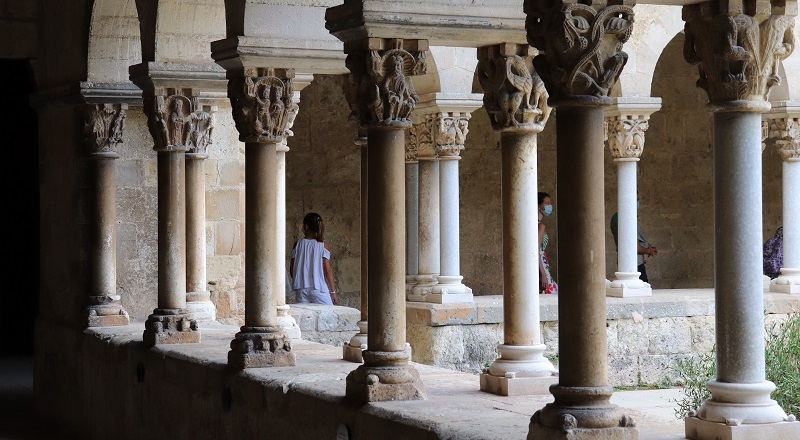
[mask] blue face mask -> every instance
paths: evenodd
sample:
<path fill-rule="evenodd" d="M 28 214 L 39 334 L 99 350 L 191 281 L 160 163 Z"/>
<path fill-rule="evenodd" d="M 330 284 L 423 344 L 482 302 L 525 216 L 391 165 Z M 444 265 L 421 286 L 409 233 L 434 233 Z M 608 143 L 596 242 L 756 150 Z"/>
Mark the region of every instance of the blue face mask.
<path fill-rule="evenodd" d="M 542 213 L 543 215 L 548 216 L 552 214 L 553 210 L 553 206 L 551 205 L 545 205 L 543 210 Z"/>

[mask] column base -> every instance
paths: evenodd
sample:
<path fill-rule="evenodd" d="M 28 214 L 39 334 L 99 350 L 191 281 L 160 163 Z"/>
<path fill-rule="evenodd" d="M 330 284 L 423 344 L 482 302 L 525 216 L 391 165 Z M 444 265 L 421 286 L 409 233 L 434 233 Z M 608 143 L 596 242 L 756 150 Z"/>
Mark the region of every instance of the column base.
<path fill-rule="evenodd" d="M 516 377 L 513 373 L 509 373 L 505 376 L 499 377 L 485 372 L 480 375 L 480 391 L 503 396 L 542 395 L 548 395 L 550 386 L 558 383 L 558 376 L 538 377 Z"/>
<path fill-rule="evenodd" d="M 785 421 L 787 416 L 781 407 L 770 396 L 776 388 L 773 382 L 767 381 L 751 384 L 729 383 L 712 380 L 706 384 L 712 396 L 709 400 L 705 401 L 698 411 L 697 415 L 700 419 L 711 422 L 733 425 L 754 424 L 767 424 Z"/>
<path fill-rule="evenodd" d="M 360 332 L 353 336 L 350 341 L 343 346 L 343 360 L 356 363 L 363 363 L 363 357 L 362 352 L 367 349 L 368 337 L 367 331 L 368 325 L 368 321 L 359 321 L 357 324 Z"/>
<path fill-rule="evenodd" d="M 528 440 L 570 439 L 581 440 L 585 439 L 608 440 L 636 440 L 639 436 L 633 420 L 630 416 L 624 415 L 622 409 L 610 403 L 610 398 L 614 389 L 610 387 L 569 387 L 558 385 L 553 385 L 550 390 L 555 398 L 554 402 L 547 405 L 532 416 L 529 428 Z"/>
<path fill-rule="evenodd" d="M 128 314 L 121 305 L 109 304 L 107 305 L 94 305 L 87 307 L 87 327 L 120 326 L 127 325 L 131 322 Z"/>
<path fill-rule="evenodd" d="M 198 329 L 197 321 L 195 320 L 187 309 L 155 309 L 153 314 L 149 315 L 145 323 L 145 329 L 143 333 L 143 341 L 146 346 L 152 346 L 162 344 L 175 344 L 198 343 L 201 341 L 201 335 Z"/>
<path fill-rule="evenodd" d="M 427 296 L 426 302 L 442 304 L 463 303 L 473 303 L 474 301 L 472 289 L 462 284 L 463 276 L 444 276 L 440 275 L 437 280 L 437 284 L 431 290 L 431 294 Z"/>
<path fill-rule="evenodd" d="M 615 279 L 607 284 L 606 294 L 610 297 L 641 297 L 652 296 L 652 289 L 649 284 L 639 279 L 640 272 L 615 272 Z"/>
<path fill-rule="evenodd" d="M 800 269 L 782 268 L 781 271 L 781 275 L 770 282 L 769 291 L 776 293 L 796 294 L 800 294 Z"/>
<path fill-rule="evenodd" d="M 408 364 L 408 351 L 396 352 L 379 352 L 367 350 L 363 352 L 364 361 L 370 364 L 362 364 L 348 375 L 346 381 L 346 398 L 360 403 L 384 401 L 413 400 L 422 400 L 426 399 L 424 387 L 418 372 L 414 367 Z"/>
<path fill-rule="evenodd" d="M 235 369 L 260 368 L 269 367 L 294 366 L 296 362 L 295 355 L 291 350 L 291 343 L 282 332 L 280 326 L 253 327 L 243 326 L 230 343 L 231 349 L 228 353 L 228 366 Z"/>
<path fill-rule="evenodd" d="M 187 308 L 195 319 L 199 322 L 210 322 L 216 320 L 216 308 L 210 298 L 210 293 L 206 292 L 187 292 L 186 296 Z"/>
<path fill-rule="evenodd" d="M 426 298 L 433 293 L 433 289 L 437 284 L 437 275 L 431 274 L 425 274 L 423 275 L 417 275 L 413 286 L 407 286 L 406 295 L 407 293 L 407 301 L 426 302 L 425 299 Z"/>
<path fill-rule="evenodd" d="M 299 326 L 294 317 L 289 314 L 290 306 L 288 305 L 281 305 L 276 307 L 277 311 L 277 323 L 282 329 L 285 336 L 290 339 L 301 339 L 301 331 Z"/>
<path fill-rule="evenodd" d="M 406 296 L 408 297 L 412 292 L 417 283 L 417 275 L 406 275 Z"/>
<path fill-rule="evenodd" d="M 740 425 L 712 422 L 703 420 L 696 417 L 686 417 L 685 422 L 685 437 L 690 440 L 749 440 L 778 439 L 795 439 L 800 438 L 800 422 L 794 420 L 793 416 L 789 416 L 787 421 L 767 424 L 760 424 Z"/>

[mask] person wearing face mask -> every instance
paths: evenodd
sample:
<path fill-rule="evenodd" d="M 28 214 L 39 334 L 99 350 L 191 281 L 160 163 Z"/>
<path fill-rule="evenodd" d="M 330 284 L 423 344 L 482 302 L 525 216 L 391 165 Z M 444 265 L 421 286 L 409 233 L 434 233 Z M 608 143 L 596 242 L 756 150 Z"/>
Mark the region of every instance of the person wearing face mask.
<path fill-rule="evenodd" d="M 549 235 L 547 234 L 545 225 L 541 220 L 546 216 L 551 215 L 553 211 L 552 200 L 549 194 L 542 192 L 538 192 L 538 228 L 539 250 L 539 256 L 538 260 L 539 266 L 539 282 L 540 294 L 551 294 L 558 293 L 558 287 L 551 273 L 549 262 L 549 258 L 546 251 L 549 241 Z"/>
<path fill-rule="evenodd" d="M 643 232 L 641 226 L 637 223 L 637 238 L 638 272 L 640 272 L 640 279 L 645 282 L 649 283 L 646 268 L 647 257 L 658 255 L 658 248 L 649 243 Z M 618 246 L 618 213 L 615 212 L 612 217 L 610 223 L 611 231 L 615 242 L 615 246 Z M 639 201 L 637 199 L 637 211 L 640 205 Z"/>

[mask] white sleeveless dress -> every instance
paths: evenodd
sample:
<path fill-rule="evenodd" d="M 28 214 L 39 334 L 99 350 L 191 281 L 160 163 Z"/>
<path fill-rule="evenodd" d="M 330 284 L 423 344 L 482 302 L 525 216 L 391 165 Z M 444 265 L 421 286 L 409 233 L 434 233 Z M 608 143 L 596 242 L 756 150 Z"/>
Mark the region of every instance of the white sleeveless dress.
<path fill-rule="evenodd" d="M 296 303 L 315 303 L 333 305 L 329 289 L 325 280 L 323 268 L 323 259 L 331 259 L 331 252 L 325 248 L 323 243 L 312 239 L 303 238 L 296 243 L 290 256 L 294 259 L 292 286 Z"/>

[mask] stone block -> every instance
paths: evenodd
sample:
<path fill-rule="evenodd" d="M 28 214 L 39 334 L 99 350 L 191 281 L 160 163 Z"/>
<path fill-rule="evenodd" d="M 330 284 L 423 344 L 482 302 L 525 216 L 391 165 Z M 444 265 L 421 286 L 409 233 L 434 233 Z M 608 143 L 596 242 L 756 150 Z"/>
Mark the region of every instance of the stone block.
<path fill-rule="evenodd" d="M 480 390 L 489 393 L 504 396 L 543 395 L 550 395 L 549 389 L 551 385 L 558 383 L 558 376 L 531 378 L 533 377 L 499 377 L 486 373 L 480 374 Z"/>
<path fill-rule="evenodd" d="M 144 168 L 141 160 L 126 160 L 118 159 L 116 162 L 116 182 L 119 187 L 136 187 L 142 185 L 144 180 Z"/>
<path fill-rule="evenodd" d="M 634 355 L 609 355 L 608 362 L 609 383 L 614 386 L 633 386 L 638 384 L 639 380 L 639 371 L 638 356 Z"/>
<path fill-rule="evenodd" d="M 206 216 L 207 220 L 239 220 L 243 218 L 243 214 L 240 208 L 240 201 L 243 191 L 235 190 L 211 190 L 206 192 Z"/>
<path fill-rule="evenodd" d="M 691 351 L 692 343 L 691 331 L 684 318 L 659 318 L 646 320 L 646 336 L 644 341 L 647 341 L 648 351 L 649 354 L 662 354 L 687 353 Z"/>
<path fill-rule="evenodd" d="M 638 440 L 638 430 L 634 427 L 623 427 L 590 429 L 574 428 L 566 430 L 559 428 L 552 428 L 537 424 L 535 429 L 532 422 L 527 440 Z"/>
<path fill-rule="evenodd" d="M 706 353 L 712 351 L 716 343 L 715 324 L 715 316 L 698 316 L 687 319 L 691 335 L 691 351 L 697 353 Z"/>
<path fill-rule="evenodd" d="M 238 221 L 219 221 L 214 226 L 214 255 L 236 255 L 242 253 L 244 249 L 242 233 L 243 225 Z"/>
<path fill-rule="evenodd" d="M 219 186 L 236 186 L 242 184 L 244 181 L 244 164 L 239 162 L 238 160 L 222 160 L 218 162 L 219 176 Z"/>
<path fill-rule="evenodd" d="M 730 425 L 705 421 L 695 417 L 687 417 L 685 420 L 685 434 L 687 439 L 692 440 L 706 440 L 710 439 L 719 440 L 750 440 L 779 439 L 783 440 L 796 439 L 800 438 L 800 422 L 796 421 L 791 421 L 767 424 L 749 425 Z"/>

